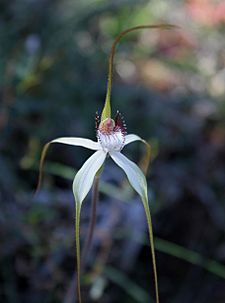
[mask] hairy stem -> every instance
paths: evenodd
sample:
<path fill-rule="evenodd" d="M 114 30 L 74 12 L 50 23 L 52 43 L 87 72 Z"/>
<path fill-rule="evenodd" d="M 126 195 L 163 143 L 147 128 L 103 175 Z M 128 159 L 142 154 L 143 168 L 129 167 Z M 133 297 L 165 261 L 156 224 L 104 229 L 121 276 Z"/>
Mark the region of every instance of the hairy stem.
<path fill-rule="evenodd" d="M 107 117 L 111 117 L 111 106 L 110 102 L 112 85 L 114 59 L 116 48 L 118 44 L 125 35 L 129 33 L 137 30 L 146 29 L 170 29 L 175 28 L 177 27 L 171 24 L 158 24 L 156 25 L 143 25 L 130 28 L 120 33 L 116 38 L 111 48 L 108 65 L 108 76 L 107 89 L 105 102 L 104 107 L 102 112 L 101 121 L 107 118 Z"/>
<path fill-rule="evenodd" d="M 92 198 L 91 213 L 91 217 L 88 229 L 88 234 L 85 241 L 84 246 L 82 253 L 81 260 L 81 270 L 82 272 L 84 268 L 86 263 L 86 259 L 91 247 L 93 237 L 94 229 L 96 221 L 96 212 L 98 199 L 99 193 L 99 175 L 96 175 L 94 179 L 92 193 Z"/>

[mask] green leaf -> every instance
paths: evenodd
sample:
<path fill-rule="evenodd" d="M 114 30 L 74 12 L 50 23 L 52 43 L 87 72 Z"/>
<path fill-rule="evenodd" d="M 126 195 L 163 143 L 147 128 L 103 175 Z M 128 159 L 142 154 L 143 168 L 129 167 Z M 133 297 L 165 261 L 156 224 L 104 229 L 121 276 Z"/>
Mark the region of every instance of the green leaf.
<path fill-rule="evenodd" d="M 225 266 L 222 264 L 212 259 L 206 258 L 199 253 L 191 250 L 175 243 L 159 238 L 156 238 L 155 243 L 156 249 L 161 252 L 165 253 L 183 260 L 192 264 L 200 266 L 206 270 L 214 274 L 223 279 L 225 279 Z"/>
<path fill-rule="evenodd" d="M 104 270 L 104 275 L 109 279 L 116 284 L 126 292 L 135 302 L 140 303 L 153 302 L 148 293 L 137 284 L 133 281 L 128 278 L 123 272 L 121 272 L 117 269 L 110 266 L 107 266 Z"/>

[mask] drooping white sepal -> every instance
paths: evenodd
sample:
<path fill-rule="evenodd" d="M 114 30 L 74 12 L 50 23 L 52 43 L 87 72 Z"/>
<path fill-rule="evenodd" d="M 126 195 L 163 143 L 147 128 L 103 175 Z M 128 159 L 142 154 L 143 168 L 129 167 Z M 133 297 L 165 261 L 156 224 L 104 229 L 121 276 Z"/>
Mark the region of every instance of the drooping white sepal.
<path fill-rule="evenodd" d="M 147 185 L 145 176 L 137 165 L 122 154 L 119 152 L 110 152 L 109 154 L 116 164 L 123 169 L 131 185 L 134 189 L 140 196 L 144 200 L 147 196 Z"/>
<path fill-rule="evenodd" d="M 102 150 L 100 150 L 95 152 L 92 156 L 88 158 L 76 175 L 73 182 L 73 192 L 75 197 L 76 203 L 77 203 L 81 204 L 87 195 L 91 188 L 96 174 L 103 164 L 105 160 L 106 156 L 106 153 Z"/>
<path fill-rule="evenodd" d="M 62 138 L 58 138 L 51 141 L 50 143 L 59 143 L 71 145 L 75 146 L 79 146 L 87 148 L 93 150 L 99 150 L 101 149 L 101 145 L 98 143 L 100 142 L 96 142 L 89 139 L 76 137 L 60 137 Z"/>

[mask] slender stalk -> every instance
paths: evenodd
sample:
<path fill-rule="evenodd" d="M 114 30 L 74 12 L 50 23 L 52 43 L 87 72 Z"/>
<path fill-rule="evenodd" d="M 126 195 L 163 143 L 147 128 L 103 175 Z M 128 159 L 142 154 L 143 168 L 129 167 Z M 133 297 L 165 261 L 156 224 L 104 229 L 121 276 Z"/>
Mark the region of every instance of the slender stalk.
<path fill-rule="evenodd" d="M 107 118 L 107 117 L 111 117 L 111 106 L 110 102 L 112 85 L 114 59 L 116 48 L 118 44 L 125 35 L 131 32 L 142 29 L 170 29 L 175 28 L 177 27 L 171 24 L 158 24 L 156 25 L 143 25 L 130 28 L 122 32 L 117 36 L 112 45 L 108 64 L 108 76 L 107 89 L 105 102 L 104 107 L 102 113 L 101 120 L 103 120 Z"/>
<path fill-rule="evenodd" d="M 34 195 L 36 195 L 39 191 L 41 187 L 42 179 L 43 175 L 43 171 L 44 161 L 49 147 L 51 142 L 50 142 L 46 144 L 45 144 L 42 150 L 41 157 L 39 165 L 39 171 L 38 182 Z"/>
<path fill-rule="evenodd" d="M 152 257 L 153 271 L 154 277 L 155 291 L 156 299 L 156 303 L 159 303 L 159 298 L 158 281 L 157 272 L 156 261 L 154 244 L 153 231 L 151 215 L 149 206 L 147 197 L 143 201 L 143 203 L 147 220 L 148 229 L 149 235 L 150 245 Z"/>
<path fill-rule="evenodd" d="M 94 179 L 92 193 L 92 199 L 91 212 L 91 216 L 89 225 L 88 230 L 88 234 L 85 241 L 81 257 L 81 272 L 82 272 L 84 268 L 86 263 L 86 259 L 91 247 L 93 237 L 94 229 L 96 221 L 96 212 L 98 199 L 99 193 L 99 175 L 96 175 Z"/>
<path fill-rule="evenodd" d="M 75 234 L 76 246 L 77 264 L 77 279 L 76 283 L 78 298 L 78 302 L 81 303 L 82 303 L 81 296 L 81 285 L 80 280 L 81 274 L 80 257 L 80 221 L 81 205 L 78 203 L 76 203 L 76 207 L 75 224 Z"/>

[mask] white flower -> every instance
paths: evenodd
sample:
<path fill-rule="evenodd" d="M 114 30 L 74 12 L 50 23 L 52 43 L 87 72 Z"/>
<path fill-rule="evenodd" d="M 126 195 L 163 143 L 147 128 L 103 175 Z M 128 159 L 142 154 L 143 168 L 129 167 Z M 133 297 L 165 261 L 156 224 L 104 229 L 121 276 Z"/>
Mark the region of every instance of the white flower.
<path fill-rule="evenodd" d="M 117 114 L 114 120 L 108 117 L 99 122 L 99 117 L 96 115 L 96 128 L 97 142 L 85 138 L 69 137 L 64 137 L 53 140 L 45 145 L 41 155 L 39 179 L 37 189 L 38 192 L 41 184 L 43 164 L 48 148 L 51 143 L 59 143 L 77 146 L 81 146 L 96 151 L 93 155 L 87 159 L 75 176 L 73 183 L 73 189 L 76 205 L 76 224 L 75 231 L 76 243 L 77 261 L 78 301 L 81 303 L 80 280 L 80 244 L 79 240 L 80 218 L 81 205 L 91 188 L 95 177 L 103 165 L 108 155 L 112 158 L 115 163 L 124 171 L 132 187 L 139 195 L 142 201 L 145 211 L 147 219 L 152 257 L 156 296 L 156 302 L 159 303 L 158 288 L 156 265 L 151 217 L 148 201 L 147 184 L 145 176 L 139 167 L 125 156 L 121 152 L 124 146 L 136 141 L 141 141 L 147 145 L 146 169 L 150 158 L 150 147 L 148 143 L 135 134 L 126 135 L 126 127 L 119 112 Z"/>
<path fill-rule="evenodd" d="M 126 135 L 126 127 L 119 112 L 118 111 L 115 119 L 107 118 L 100 123 L 99 122 L 99 117 L 96 115 L 96 122 L 97 142 L 85 138 L 71 137 L 65 137 L 54 139 L 49 143 L 59 143 L 77 146 L 81 146 L 96 151 L 90 158 L 88 158 L 76 175 L 73 182 L 73 191 L 77 203 L 81 204 L 87 195 L 91 188 L 96 174 L 102 166 L 108 154 L 117 165 L 123 169 L 131 185 L 134 189 L 141 197 L 143 199 L 147 199 L 147 186 L 145 177 L 143 173 L 137 165 L 122 154 L 121 151 L 123 147 L 135 141 L 141 141 L 147 143 L 138 136 L 134 134 Z"/>
<path fill-rule="evenodd" d="M 45 145 L 42 152 L 40 164 L 40 168 L 38 184 L 36 192 L 40 188 L 42 176 L 42 170 L 45 157 L 48 148 L 51 143 L 60 143 L 85 147 L 96 151 L 83 165 L 76 175 L 73 182 L 73 191 L 76 201 L 76 222 L 75 233 L 76 241 L 77 263 L 77 279 L 78 301 L 81 303 L 80 278 L 80 248 L 79 237 L 80 217 L 81 205 L 91 188 L 95 177 L 101 168 L 108 154 L 113 160 L 125 173 L 131 185 L 140 196 L 146 213 L 152 257 L 154 278 L 156 297 L 156 303 L 159 303 L 159 299 L 157 273 L 154 246 L 152 224 L 150 211 L 148 202 L 147 187 L 147 183 L 144 174 L 137 165 L 122 154 L 121 152 L 124 146 L 138 140 L 146 144 L 147 148 L 146 167 L 146 172 L 150 156 L 150 147 L 147 142 L 146 142 L 138 136 L 133 134 L 126 135 L 125 125 L 118 111 L 114 120 L 110 118 L 111 116 L 111 105 L 110 100 L 112 83 L 113 63 L 116 47 L 122 38 L 125 35 L 133 31 L 149 28 L 172 29 L 177 27 L 170 24 L 159 24 L 157 25 L 142 25 L 130 28 L 120 33 L 114 41 L 109 58 L 109 67 L 107 89 L 105 102 L 101 117 L 101 122 L 100 124 L 98 115 L 96 120 L 97 138 L 97 142 L 84 138 L 64 137 L 53 140 Z"/>

